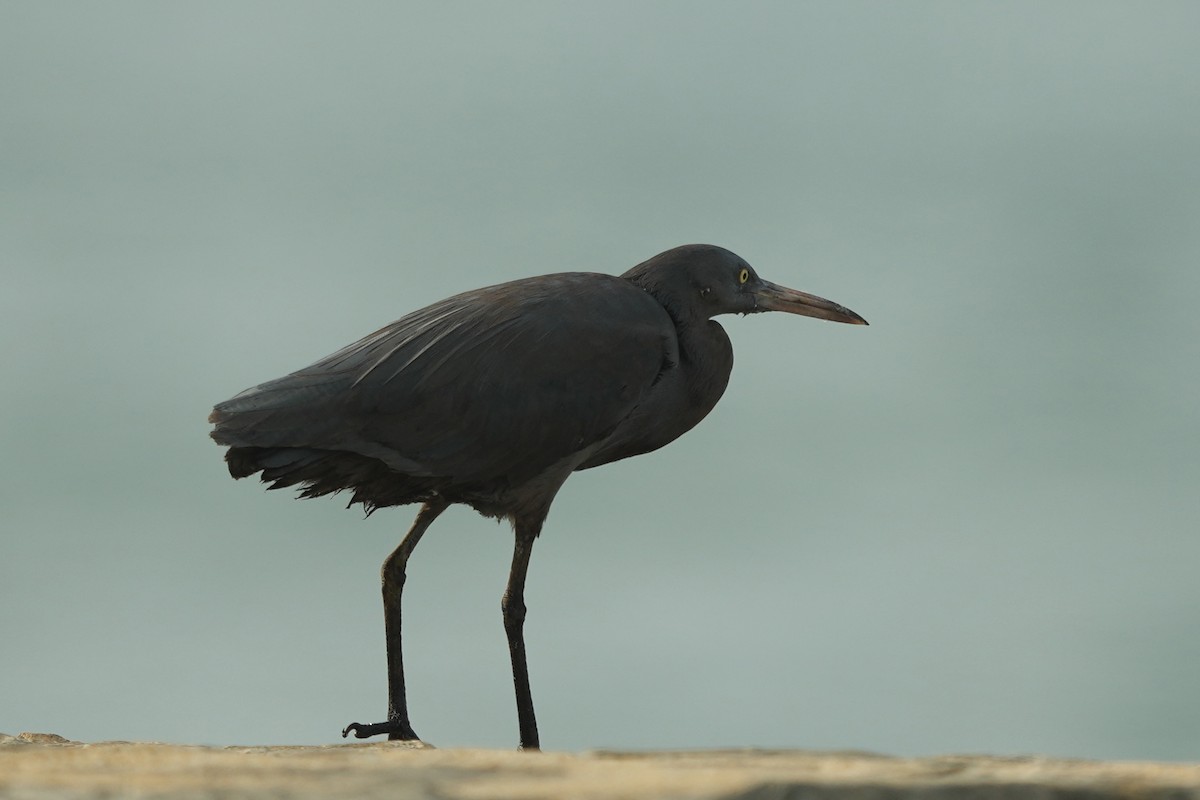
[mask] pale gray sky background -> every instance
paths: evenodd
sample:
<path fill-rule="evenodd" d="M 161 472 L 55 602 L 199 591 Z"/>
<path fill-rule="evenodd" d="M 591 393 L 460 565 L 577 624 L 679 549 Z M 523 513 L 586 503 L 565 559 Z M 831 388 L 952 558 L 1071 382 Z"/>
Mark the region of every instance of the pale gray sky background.
<path fill-rule="evenodd" d="M 872 321 L 864 330 L 782 315 L 727 319 L 738 361 L 727 397 L 700 427 L 662 452 L 574 476 L 560 495 L 530 567 L 527 638 L 543 743 L 550 749 L 748 746 L 867 749 L 902 754 L 975 751 L 1125 758 L 1200 759 L 1200 46 L 1200 4 L 1189 2 L 839 2 L 367 3 L 2 3 L 0 21 L 0 731 L 50 731 L 74 738 L 244 744 L 335 742 L 344 723 L 383 718 L 386 682 L 377 567 L 411 522 L 413 508 L 384 510 L 366 521 L 336 500 L 299 502 L 229 478 L 204 420 L 213 402 L 297 368 L 424 304 L 479 285 L 567 269 L 618 272 L 677 243 L 711 242 L 734 249 L 769 279 L 838 300 Z M 499 609 L 511 532 L 464 509 L 444 515 L 415 554 L 406 591 L 406 652 L 414 727 L 439 746 L 515 746 L 516 720 Z"/>

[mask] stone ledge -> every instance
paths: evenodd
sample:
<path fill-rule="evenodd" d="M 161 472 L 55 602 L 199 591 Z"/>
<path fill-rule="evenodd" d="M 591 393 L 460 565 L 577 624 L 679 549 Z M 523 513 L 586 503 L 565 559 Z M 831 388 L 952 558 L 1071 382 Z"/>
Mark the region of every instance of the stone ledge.
<path fill-rule="evenodd" d="M 1088 800 L 1110 798 L 1200 800 L 1200 764 L 1083 761 L 1028 757 L 948 756 L 925 758 L 894 758 L 865 753 L 752 750 L 657 752 L 526 753 L 490 750 L 439 750 L 420 743 L 357 743 L 320 746 L 215 747 L 123 742 L 79 743 L 51 734 L 0 735 L 0 798 L 31 800 L 121 797 L 158 798 L 399 798 L 403 800 L 551 799 L 666 798 L 760 800 L 843 798 L 850 800 L 1019 798 Z"/>

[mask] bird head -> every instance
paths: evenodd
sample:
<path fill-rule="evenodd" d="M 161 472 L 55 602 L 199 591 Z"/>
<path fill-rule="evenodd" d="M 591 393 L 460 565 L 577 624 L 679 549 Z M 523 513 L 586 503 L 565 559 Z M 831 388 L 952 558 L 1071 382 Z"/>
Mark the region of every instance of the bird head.
<path fill-rule="evenodd" d="M 867 321 L 854 312 L 830 300 L 778 285 L 761 278 L 745 260 L 728 250 L 712 245 L 684 245 L 659 254 L 628 271 L 623 277 L 638 285 L 655 297 L 678 322 L 693 322 L 728 313 L 742 314 L 779 311 L 852 324 L 866 325 Z"/>

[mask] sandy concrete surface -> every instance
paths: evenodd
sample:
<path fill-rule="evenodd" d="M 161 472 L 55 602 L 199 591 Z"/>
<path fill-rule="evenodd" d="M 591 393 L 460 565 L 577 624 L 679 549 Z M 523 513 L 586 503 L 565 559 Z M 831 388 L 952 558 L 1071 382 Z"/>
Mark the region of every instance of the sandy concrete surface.
<path fill-rule="evenodd" d="M 747 800 L 846 798 L 861 800 L 912 798 L 1018 798 L 1090 800 L 1094 798 L 1200 798 L 1200 765 L 964 756 L 893 758 L 864 753 L 748 750 L 628 753 L 616 752 L 565 753 L 435 749 L 419 743 L 359 743 L 325 746 L 214 747 L 125 742 L 80 743 L 52 734 L 27 734 L 0 736 L 0 798 L 19 800 L 58 798 L 381 798 L 449 800 L 575 798 L 737 798 Z"/>

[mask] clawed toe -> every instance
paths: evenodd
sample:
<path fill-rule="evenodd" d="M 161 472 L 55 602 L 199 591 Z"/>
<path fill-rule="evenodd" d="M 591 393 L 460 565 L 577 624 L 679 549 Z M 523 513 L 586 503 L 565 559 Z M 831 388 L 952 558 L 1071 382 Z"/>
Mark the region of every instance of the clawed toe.
<path fill-rule="evenodd" d="M 379 723 L 367 724 L 352 722 L 343 729 L 342 736 L 346 739 L 352 732 L 356 738 L 363 739 L 386 733 L 390 740 L 418 740 L 419 738 L 408 724 L 397 721 L 388 721 Z"/>

